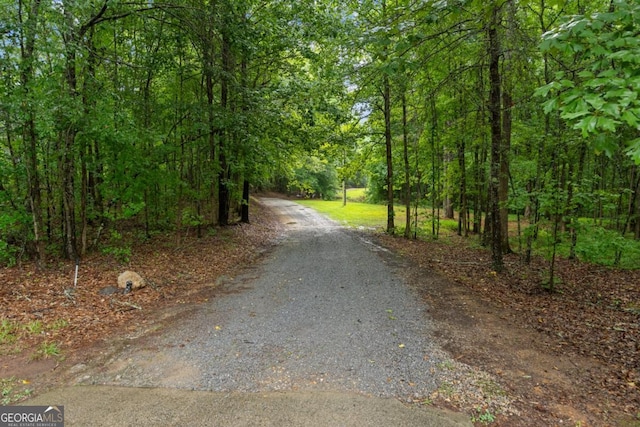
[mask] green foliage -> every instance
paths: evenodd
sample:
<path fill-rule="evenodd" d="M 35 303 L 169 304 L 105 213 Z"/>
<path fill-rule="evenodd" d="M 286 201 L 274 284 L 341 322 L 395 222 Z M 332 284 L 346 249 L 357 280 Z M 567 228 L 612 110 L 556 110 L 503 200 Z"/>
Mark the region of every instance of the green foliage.
<path fill-rule="evenodd" d="M 14 376 L 9 378 L 0 378 L 0 404 L 4 405 L 4 406 L 19 402 L 30 396 L 34 390 L 23 387 L 29 382 L 26 380 L 20 380 Z"/>
<path fill-rule="evenodd" d="M 112 230 L 110 239 L 109 244 L 102 249 L 102 253 L 106 255 L 110 255 L 114 257 L 119 263 L 125 264 L 129 262 L 132 254 L 131 246 L 123 241 L 123 236 L 117 230 Z"/>
<path fill-rule="evenodd" d="M 19 254 L 22 250 L 18 245 L 25 241 L 25 229 L 24 225 L 28 223 L 28 217 L 26 213 L 21 210 L 17 211 L 2 209 L 1 192 L 0 193 L 0 263 L 9 266 L 15 265 Z"/>
<path fill-rule="evenodd" d="M 7 319 L 3 319 L 0 323 L 0 345 L 10 344 L 16 341 L 17 337 L 17 327 L 15 323 Z"/>
<path fill-rule="evenodd" d="M 475 423 L 488 424 L 495 422 L 495 416 L 491 413 L 489 409 L 483 409 L 479 407 L 475 411 L 470 420 Z"/>
<path fill-rule="evenodd" d="M 581 260 L 597 264 L 635 269 L 639 268 L 640 264 L 640 242 L 631 238 L 621 236 L 619 232 L 598 226 L 586 227 L 585 225 L 584 231 L 580 233 L 576 249 L 576 253 Z"/>
<path fill-rule="evenodd" d="M 628 269 L 638 269 L 640 265 L 640 242 L 630 236 L 624 237 L 618 231 L 594 224 L 588 219 L 582 218 L 574 221 L 577 234 L 577 240 L 575 248 L 576 255 L 580 261 L 606 266 Z M 534 250 L 539 254 L 550 259 L 554 242 L 552 230 L 553 225 L 547 221 L 543 221 L 537 226 L 528 226 L 523 229 L 524 236 L 531 236 L 537 229 L 538 237 L 534 245 Z M 564 257 L 568 257 L 570 253 L 571 240 L 569 232 L 558 233 L 556 242 L 558 254 Z M 544 283 L 548 278 L 548 273 L 540 279 Z"/>
<path fill-rule="evenodd" d="M 17 260 L 16 255 L 18 253 L 18 249 L 15 247 L 10 245 L 6 242 L 4 240 L 0 240 L 0 264 L 4 264 L 8 267 L 11 267 L 15 265 Z"/>
<path fill-rule="evenodd" d="M 54 358 L 59 359 L 63 358 L 62 353 L 58 343 L 45 341 L 39 345 L 35 352 L 32 356 L 32 359 L 36 360 L 37 359 L 41 359 Z"/>
<path fill-rule="evenodd" d="M 546 113 L 559 109 L 561 117 L 569 122 L 586 137 L 593 134 L 598 136 L 595 141 L 595 150 L 611 155 L 616 151 L 615 136 L 620 129 L 632 130 L 631 136 L 627 138 L 628 154 L 640 165 L 640 139 L 633 134 L 640 128 L 640 74 L 639 70 L 640 40 L 637 35 L 640 28 L 640 4 L 634 1 L 614 0 L 611 11 L 598 13 L 587 16 L 577 15 L 556 29 L 543 34 L 542 51 L 573 58 L 582 66 L 576 74 L 559 71 L 552 82 L 538 89 L 537 94 L 544 96 L 553 95 L 543 104 Z"/>
<path fill-rule="evenodd" d="M 458 221 L 453 219 L 440 219 L 440 225 L 441 229 L 447 230 L 455 234 L 458 230 Z"/>
<path fill-rule="evenodd" d="M 151 7 L 142 14 L 134 2 L 72 2 L 64 12 L 57 2 L 33 2 L 18 15 L 17 5 L 0 9 L 2 33 L 0 91 L 0 263 L 11 265 L 40 251 L 34 243 L 41 243 L 49 254 L 66 252 L 84 242 L 123 263 L 131 261 L 131 244 L 114 230 L 125 230 L 137 240 L 180 223 L 192 227 L 215 222 L 222 197 L 229 195 L 231 207 L 239 204 L 244 179 L 257 189 L 333 198 L 342 183 L 367 186 L 367 201 L 387 202 L 386 130 L 390 132 L 395 200 L 403 203 L 406 174 L 412 201 L 421 206 L 417 235 L 430 235 L 431 222 L 424 222 L 425 199 L 438 210 L 446 197 L 458 211 L 464 195 L 468 209 L 486 210 L 489 165 L 487 111 L 487 30 L 498 2 L 323 1 L 305 2 L 197 1 L 178 8 Z M 615 0 L 611 11 L 593 10 L 610 6 L 608 2 L 554 2 L 507 2 L 500 6 L 498 27 L 503 90 L 513 99 L 500 110 L 512 112 L 510 187 L 507 205 L 512 213 L 530 211 L 547 218 L 595 216 L 604 225 L 625 223 L 623 207 L 631 204 L 637 172 L 619 148 L 624 141 L 634 159 L 640 159 L 640 143 L 634 142 L 640 122 L 638 2 Z M 387 206 L 377 206 L 379 219 L 365 209 L 357 214 L 340 212 L 348 223 L 384 228 Z M 632 264 L 634 250 L 625 239 L 610 244 L 613 262 Z M 550 243 L 565 252 L 570 238 L 550 238 L 548 224 L 542 223 L 538 251 L 547 253 Z M 579 133 L 542 111 L 555 111 L 584 134 L 596 150 L 612 157 L 584 153 Z M 592 260 L 597 249 L 588 245 L 590 230 L 579 230 L 579 257 Z M 550 83 L 537 91 L 548 98 L 543 108 L 531 95 L 542 81 Z M 566 22 L 543 36 L 542 52 L 537 42 L 542 32 L 559 22 Z M 444 230 L 457 232 L 456 222 L 440 222 Z M 396 218 L 403 218 L 404 209 L 396 209 Z"/>
<path fill-rule="evenodd" d="M 301 195 L 305 197 L 319 197 L 325 200 L 331 200 L 336 196 L 338 187 L 337 174 L 335 167 L 326 160 L 321 159 L 316 156 L 310 156 L 304 155 L 297 160 L 292 176 L 288 183 L 288 192 Z"/>
<path fill-rule="evenodd" d="M 203 215 L 198 215 L 193 208 L 187 208 L 182 213 L 182 219 L 181 223 L 185 226 L 190 227 L 194 227 L 205 224 Z"/>
<path fill-rule="evenodd" d="M 129 262 L 132 254 L 132 251 L 130 247 L 119 247 L 109 246 L 102 249 L 102 253 L 106 255 L 110 255 L 114 257 L 119 263 L 125 264 Z"/>
<path fill-rule="evenodd" d="M 26 332 L 32 335 L 39 335 L 43 333 L 44 331 L 44 325 L 42 321 L 38 320 L 33 320 L 24 325 L 23 327 Z"/>
<path fill-rule="evenodd" d="M 58 319 L 53 322 L 52 323 L 47 325 L 47 329 L 54 331 L 57 331 L 65 328 L 69 326 L 69 322 L 67 320 L 63 319 Z"/>

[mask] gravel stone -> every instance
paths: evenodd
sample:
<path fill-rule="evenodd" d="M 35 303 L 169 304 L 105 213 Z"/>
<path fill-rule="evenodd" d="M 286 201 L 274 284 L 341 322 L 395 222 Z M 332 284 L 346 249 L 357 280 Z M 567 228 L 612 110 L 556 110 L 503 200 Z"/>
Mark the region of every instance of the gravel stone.
<path fill-rule="evenodd" d="M 166 387 L 224 392 L 307 391 L 346 391 L 412 402 L 427 398 L 438 389 L 444 371 L 441 367 L 452 362 L 433 342 L 426 305 L 415 291 L 402 280 L 399 270 L 401 263 L 395 256 L 366 239 L 365 235 L 342 227 L 309 209 L 289 201 L 274 199 L 261 200 L 280 212 L 289 228 L 279 243 L 258 265 L 243 269 L 239 276 L 221 281 L 220 295 L 194 310 L 157 336 L 152 347 L 129 346 L 100 373 L 92 377 L 90 383 L 145 387 Z"/>

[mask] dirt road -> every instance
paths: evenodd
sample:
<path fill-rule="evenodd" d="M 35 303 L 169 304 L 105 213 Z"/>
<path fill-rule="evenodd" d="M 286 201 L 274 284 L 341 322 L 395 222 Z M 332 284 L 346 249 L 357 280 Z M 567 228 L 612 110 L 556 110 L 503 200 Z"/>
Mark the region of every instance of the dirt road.
<path fill-rule="evenodd" d="M 449 384 L 452 360 L 433 343 L 427 307 L 397 273 L 397 258 L 360 235 L 346 230 L 311 210 L 286 200 L 264 198 L 262 202 L 278 212 L 289 229 L 277 247 L 258 265 L 243 269 L 239 276 L 222 280 L 216 297 L 205 303 L 187 310 L 167 327 L 130 339 L 101 366 L 81 366 L 77 368 L 76 386 L 50 392 L 26 403 L 66 405 L 67 425 L 227 425 L 428 425 L 439 426 L 470 425 L 469 416 L 438 411 L 415 402 L 425 402 L 444 383 Z"/>

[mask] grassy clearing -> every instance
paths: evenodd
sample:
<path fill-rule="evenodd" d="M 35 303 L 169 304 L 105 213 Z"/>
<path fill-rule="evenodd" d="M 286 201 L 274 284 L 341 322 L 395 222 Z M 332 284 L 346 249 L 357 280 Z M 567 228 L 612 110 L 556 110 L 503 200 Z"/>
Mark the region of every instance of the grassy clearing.
<path fill-rule="evenodd" d="M 349 201 L 349 193 L 347 205 L 343 206 L 342 200 L 329 201 L 306 199 L 295 201 L 298 203 L 311 208 L 346 226 L 353 227 L 363 227 L 383 230 L 386 229 L 387 219 L 387 206 L 383 205 Z M 432 230 L 430 212 L 420 209 L 418 220 L 420 225 L 418 232 L 419 235 L 430 235 Z M 404 229 L 406 210 L 403 206 L 396 205 L 394 208 L 395 214 L 395 218 L 396 232 L 401 235 Z M 457 232 L 458 220 L 440 219 L 440 233 L 444 235 L 451 234 Z M 365 191 L 362 189 L 352 189 Z M 357 191 L 355 196 L 358 197 Z"/>
<path fill-rule="evenodd" d="M 348 189 L 347 190 L 347 200 L 353 202 L 365 202 L 366 200 L 366 188 L 350 188 Z"/>
<path fill-rule="evenodd" d="M 297 202 L 328 216 L 332 219 L 341 223 L 341 224 L 353 227 L 383 228 L 386 223 L 387 206 L 355 202 L 348 202 L 344 207 L 342 201 L 327 201 L 306 199 L 304 200 L 297 200 Z"/>
<path fill-rule="evenodd" d="M 629 236 L 624 238 L 618 233 L 599 226 L 589 225 L 587 220 L 583 220 L 579 229 L 576 250 L 579 259 L 591 263 L 628 269 L 640 269 L 640 243 Z M 299 200 L 298 203 L 308 206 L 342 224 L 351 227 L 361 227 L 384 230 L 387 222 L 387 206 L 350 201 L 364 199 L 365 189 L 347 189 L 347 205 L 343 207 L 342 200 L 331 201 L 313 200 Z M 553 241 L 549 224 L 540 223 L 539 237 L 534 244 L 534 252 L 548 258 L 550 255 Z M 431 211 L 422 207 L 419 211 L 417 235 L 426 238 L 433 235 Z M 439 219 L 439 236 L 446 241 L 447 237 L 457 233 L 458 227 L 458 219 Z M 565 232 L 558 236 L 558 255 L 568 257 L 571 240 Z M 404 230 L 405 210 L 403 206 L 395 205 L 396 234 L 402 234 Z M 517 228 L 515 224 L 517 218 L 513 215 L 511 228 L 511 245 L 516 251 L 519 245 L 524 245 L 524 234 L 519 241 L 515 232 Z M 523 234 L 528 226 L 524 221 L 521 226 Z M 470 244 L 476 244 L 478 239 L 470 239 Z"/>

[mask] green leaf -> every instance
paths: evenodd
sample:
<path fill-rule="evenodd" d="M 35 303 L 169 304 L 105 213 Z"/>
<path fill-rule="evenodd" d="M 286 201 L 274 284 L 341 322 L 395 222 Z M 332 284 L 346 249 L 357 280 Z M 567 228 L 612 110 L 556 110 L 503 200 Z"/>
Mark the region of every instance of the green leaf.
<path fill-rule="evenodd" d="M 578 76 L 584 79 L 591 79 L 595 77 L 594 73 L 590 71 L 586 70 L 584 70 L 580 72 L 579 71 Z"/>
<path fill-rule="evenodd" d="M 561 114 L 562 119 L 573 120 L 582 117 L 590 113 L 589 111 L 583 110 L 584 111 L 574 112 L 569 112 Z"/>
<path fill-rule="evenodd" d="M 617 122 L 613 119 L 606 117 L 598 117 L 597 123 L 594 129 L 595 131 L 595 128 L 599 128 L 607 131 L 614 132 L 616 131 L 616 126 Z"/>
<path fill-rule="evenodd" d="M 609 55 L 609 59 L 614 60 L 622 60 L 630 62 L 635 62 L 636 56 L 637 55 L 633 52 L 628 50 L 620 50 Z"/>
<path fill-rule="evenodd" d="M 597 126 L 598 121 L 598 117 L 593 116 L 589 115 L 578 121 L 574 126 L 574 128 L 582 131 L 582 136 L 586 138 L 589 134 L 594 132 Z"/>
<path fill-rule="evenodd" d="M 619 118 L 620 116 L 620 110 L 618 105 L 614 103 L 607 103 L 602 106 L 601 110 L 605 113 L 615 118 Z"/>
<path fill-rule="evenodd" d="M 603 78 L 606 79 L 615 77 L 617 75 L 617 71 L 613 69 L 607 69 L 607 70 L 600 72 L 598 75 L 599 78 Z"/>
<path fill-rule="evenodd" d="M 543 103 L 543 110 L 545 114 L 549 114 L 552 111 L 556 110 L 558 105 L 558 100 L 557 98 L 553 98 Z"/>
<path fill-rule="evenodd" d="M 637 138 L 637 139 L 630 141 L 628 145 L 627 153 L 633 160 L 637 165 L 640 165 L 640 138 Z"/>
<path fill-rule="evenodd" d="M 602 133 L 595 138 L 593 144 L 594 150 L 598 153 L 604 152 L 609 158 L 614 154 L 617 149 L 618 151 L 618 146 L 613 138 L 609 134 Z"/>
<path fill-rule="evenodd" d="M 547 84 L 536 89 L 534 93 L 534 96 L 541 97 L 547 97 L 547 96 L 551 90 L 556 89 L 558 85 L 556 82 L 552 82 L 548 84 Z"/>
<path fill-rule="evenodd" d="M 626 123 L 631 127 L 636 128 L 638 127 L 638 116 L 631 110 L 627 110 L 622 113 L 621 120 Z"/>
<path fill-rule="evenodd" d="M 562 87 L 567 88 L 571 88 L 575 87 L 575 82 L 571 80 L 565 79 L 563 79 L 559 82 Z"/>
<path fill-rule="evenodd" d="M 587 94 L 584 98 L 584 100 L 594 108 L 597 110 L 601 110 L 605 102 L 599 95 L 593 94 Z"/>

